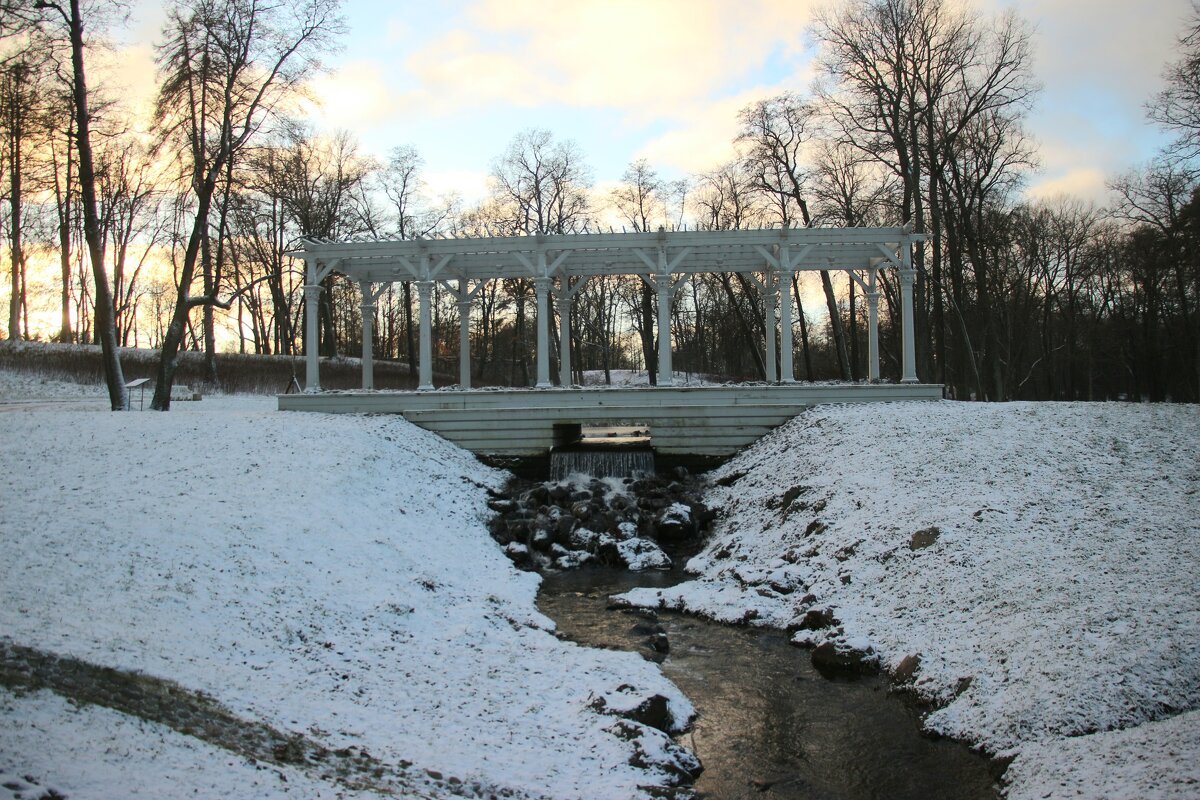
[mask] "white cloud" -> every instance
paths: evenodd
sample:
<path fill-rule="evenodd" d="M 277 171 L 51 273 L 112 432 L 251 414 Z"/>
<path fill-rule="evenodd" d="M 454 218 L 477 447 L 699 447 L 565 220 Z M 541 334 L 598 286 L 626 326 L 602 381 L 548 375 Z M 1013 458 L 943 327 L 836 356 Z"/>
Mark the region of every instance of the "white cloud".
<path fill-rule="evenodd" d="M 1140 104 L 1157 89 L 1164 64 L 1175 57 L 1174 45 L 1190 6 L 1188 0 L 1144 0 L 1138 3 L 1121 0 L 987 0 L 993 8 L 1012 7 L 1037 27 L 1037 69 L 1049 89 L 1090 87 L 1096 91 L 1118 94 L 1135 104 Z"/>
<path fill-rule="evenodd" d="M 460 169 L 430 169 L 422 173 L 428 194 L 434 197 L 440 197 L 457 194 L 466 207 L 478 203 L 487 196 L 489 191 L 488 176 L 486 172 Z"/>
<path fill-rule="evenodd" d="M 94 71 L 96 82 L 109 99 L 114 99 L 132 114 L 135 119 L 146 120 L 151 116 L 157 92 L 157 69 L 153 47 L 143 45 L 131 45 L 108 51 L 98 49 L 89 54 L 91 60 L 89 67 Z"/>
<path fill-rule="evenodd" d="M 320 76 L 311 82 L 310 90 L 315 97 L 316 107 L 310 109 L 309 113 L 321 127 L 357 130 L 374 126 L 391 119 L 398 113 L 393 91 L 377 61 L 358 60 L 345 63 L 335 72 Z"/>
<path fill-rule="evenodd" d="M 580 107 L 611 107 L 645 121 L 671 116 L 740 82 L 780 52 L 795 57 L 808 15 L 808 3 L 779 0 L 751 0 L 735 5 L 715 0 L 661 0 L 649 4 L 635 0 L 576 0 L 566 4 L 552 0 L 478 0 L 468 7 L 459 25 L 410 55 L 405 64 L 421 89 L 407 100 L 444 113 L 486 105 L 534 106 L 551 103 Z"/>
<path fill-rule="evenodd" d="M 1043 201 L 1062 196 L 1075 197 L 1102 205 L 1108 200 L 1109 193 L 1107 186 L 1108 174 L 1099 168 L 1091 167 L 1078 167 L 1063 174 L 1034 181 L 1027 190 L 1026 195 L 1029 199 Z"/>

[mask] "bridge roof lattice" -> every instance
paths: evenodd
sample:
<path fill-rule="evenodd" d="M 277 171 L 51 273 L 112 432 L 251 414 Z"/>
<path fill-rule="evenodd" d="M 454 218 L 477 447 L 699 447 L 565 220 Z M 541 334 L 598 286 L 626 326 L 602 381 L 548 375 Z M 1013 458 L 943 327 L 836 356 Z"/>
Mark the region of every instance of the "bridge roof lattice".
<path fill-rule="evenodd" d="M 305 239 L 293 254 L 363 282 L 381 283 L 412 280 L 519 278 L 670 273 L 755 272 L 782 267 L 778 258 L 786 245 L 791 270 L 873 270 L 886 262 L 899 267 L 910 244 L 925 238 L 907 226 L 884 228 L 770 228 L 746 230 L 688 230 L 618 233 L 543 234 L 520 236 L 453 237 L 405 240 L 341 240 Z"/>

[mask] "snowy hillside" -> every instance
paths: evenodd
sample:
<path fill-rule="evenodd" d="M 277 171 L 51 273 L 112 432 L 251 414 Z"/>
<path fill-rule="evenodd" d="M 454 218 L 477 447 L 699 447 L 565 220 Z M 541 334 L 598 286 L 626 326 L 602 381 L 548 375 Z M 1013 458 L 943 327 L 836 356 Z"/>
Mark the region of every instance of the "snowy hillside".
<path fill-rule="evenodd" d="M 664 696 L 677 726 L 691 716 L 691 706 L 655 667 L 634 654 L 585 649 L 557 639 L 533 602 L 539 578 L 516 571 L 485 532 L 487 490 L 504 479 L 468 454 L 398 418 L 277 413 L 273 399 L 209 399 L 162 413 L 114 413 L 74 405 L 0 411 L 0 468 L 6 476 L 0 510 L 0 671 L 69 682 L 84 673 L 115 684 L 113 706 L 71 705 L 49 692 L 0 693 L 0 783 L 16 775 L 72 797 L 126 797 L 135 790 L 166 796 L 336 797 L 381 786 L 406 796 L 485 795 L 631 798 L 672 778 L 661 766 L 681 756 L 662 732 L 592 710 L 598 697 L 609 710 L 633 708 L 655 694 Z M 223 744 L 220 726 L 230 722 L 262 738 L 266 764 L 254 744 Z M 159 698 L 145 718 L 108 709 Z M 337 784 L 320 776 L 335 773 L 351 776 Z"/>
<path fill-rule="evenodd" d="M 915 668 L 911 686 L 940 706 L 927 720 L 928 728 L 978 744 L 993 753 L 1030 753 L 1036 768 L 1019 757 L 1013 769 L 1012 796 L 1077 796 L 1065 788 L 1055 795 L 1048 774 L 1097 770 L 1123 734 L 1149 742 L 1133 751 L 1152 761 L 1162 793 L 1136 781 L 1137 771 L 1125 771 L 1127 796 L 1180 796 L 1200 791 L 1200 717 L 1181 716 L 1174 727 L 1140 734 L 1138 725 L 1200 707 L 1200 410 L 1193 406 L 1042 404 L 983 405 L 944 402 L 815 408 L 773 433 L 720 469 L 709 502 L 723 510 L 714 539 L 688 566 L 698 579 L 667 590 L 636 590 L 627 596 L 637 603 L 691 609 L 715 617 L 792 628 L 799 643 L 833 643 L 837 651 L 860 650 L 902 676 Z M 1114 728 L 1132 731 L 1074 740 L 1068 749 L 1061 739 Z M 1079 796 L 1109 797 L 1115 783 Z"/>

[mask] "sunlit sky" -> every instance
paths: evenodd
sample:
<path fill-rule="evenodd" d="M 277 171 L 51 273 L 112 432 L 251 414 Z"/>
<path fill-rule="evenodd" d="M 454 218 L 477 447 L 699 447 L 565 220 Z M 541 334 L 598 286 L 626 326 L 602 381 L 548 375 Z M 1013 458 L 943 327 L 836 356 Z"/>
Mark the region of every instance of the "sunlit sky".
<path fill-rule="evenodd" d="M 317 80 L 314 91 L 321 102 L 313 120 L 320 130 L 349 129 L 367 152 L 383 157 L 395 145 L 413 144 L 426 161 L 426 179 L 435 191 L 456 191 L 469 201 L 482 195 L 490 165 L 520 129 L 539 126 L 580 145 L 599 187 L 618 181 L 628 162 L 644 156 L 667 179 L 713 167 L 730 156 L 738 110 L 755 99 L 787 89 L 807 91 L 813 76 L 814 45 L 806 30 L 817 2 L 807 0 L 411 0 L 348 0 L 344 7 L 349 30 L 340 52 L 328 54 L 331 71 Z M 1160 87 L 1163 65 L 1175 56 L 1175 42 L 1189 9 L 1189 0 L 975 0 L 982 15 L 1011 7 L 1036 27 L 1036 74 L 1044 89 L 1027 125 L 1040 146 L 1042 168 L 1029 180 L 1028 193 L 1038 198 L 1066 192 L 1104 203 L 1106 179 L 1148 160 L 1166 138 L 1145 120 L 1143 104 Z M 123 79 L 133 96 L 154 92 L 153 49 L 163 22 L 159 2 L 138 1 L 121 51 Z"/>

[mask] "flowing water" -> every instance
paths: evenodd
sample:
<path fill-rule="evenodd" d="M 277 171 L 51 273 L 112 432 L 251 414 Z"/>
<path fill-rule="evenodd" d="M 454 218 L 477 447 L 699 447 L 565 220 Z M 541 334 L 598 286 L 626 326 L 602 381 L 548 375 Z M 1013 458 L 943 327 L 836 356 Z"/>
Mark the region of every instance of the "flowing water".
<path fill-rule="evenodd" d="M 780 798 L 814 800 L 995 800 L 998 796 L 991 762 L 961 744 L 924 735 L 920 729 L 921 710 L 912 702 L 888 691 L 887 679 L 875 676 L 844 680 L 827 680 L 811 666 L 808 651 L 793 647 L 782 632 L 722 625 L 683 615 L 660 612 L 658 622 L 668 633 L 670 649 L 662 670 L 691 700 L 700 713 L 693 730 L 679 738 L 703 760 L 705 770 L 694 786 L 703 798 Z M 569 638 L 586 645 L 631 650 L 641 649 L 646 636 L 630 630 L 644 620 L 634 614 L 608 609 L 608 597 L 637 586 L 666 586 L 684 579 L 680 573 L 630 573 L 618 570 L 586 569 L 545 576 L 538 605 Z"/>
<path fill-rule="evenodd" d="M 592 448 L 555 450 L 550 454 L 550 480 L 561 481 L 571 474 L 578 473 L 598 477 L 631 477 L 637 474 L 653 474 L 655 470 L 654 452 L 648 448 L 596 447 Z"/>

